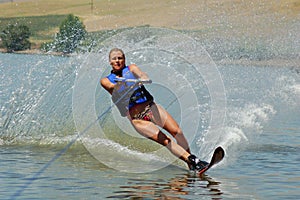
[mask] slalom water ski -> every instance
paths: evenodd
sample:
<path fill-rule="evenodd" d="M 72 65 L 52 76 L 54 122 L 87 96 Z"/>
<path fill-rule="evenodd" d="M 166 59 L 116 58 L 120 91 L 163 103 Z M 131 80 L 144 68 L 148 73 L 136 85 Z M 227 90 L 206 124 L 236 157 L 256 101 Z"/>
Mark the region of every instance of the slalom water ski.
<path fill-rule="evenodd" d="M 205 172 L 208 170 L 214 165 L 218 163 L 224 158 L 225 154 L 225 152 L 223 148 L 221 147 L 217 147 L 214 152 L 211 160 L 209 164 L 208 164 L 202 169 L 196 172 L 198 176 L 200 176 Z"/>

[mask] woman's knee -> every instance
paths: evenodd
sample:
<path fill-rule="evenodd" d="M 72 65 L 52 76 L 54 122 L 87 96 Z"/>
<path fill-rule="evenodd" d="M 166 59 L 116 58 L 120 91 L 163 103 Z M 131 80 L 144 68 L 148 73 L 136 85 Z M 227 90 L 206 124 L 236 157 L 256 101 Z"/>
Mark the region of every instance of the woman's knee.
<path fill-rule="evenodd" d="M 169 138 L 165 138 L 163 141 L 163 145 L 166 146 L 167 146 L 171 143 L 171 139 Z"/>
<path fill-rule="evenodd" d="M 179 127 L 174 128 L 170 133 L 173 137 L 179 136 L 184 134 L 183 133 L 183 132 L 181 128 Z"/>
<path fill-rule="evenodd" d="M 166 146 L 170 144 L 171 142 L 171 138 L 170 138 L 166 135 L 165 134 L 160 132 L 158 135 L 158 142 L 164 146 Z"/>

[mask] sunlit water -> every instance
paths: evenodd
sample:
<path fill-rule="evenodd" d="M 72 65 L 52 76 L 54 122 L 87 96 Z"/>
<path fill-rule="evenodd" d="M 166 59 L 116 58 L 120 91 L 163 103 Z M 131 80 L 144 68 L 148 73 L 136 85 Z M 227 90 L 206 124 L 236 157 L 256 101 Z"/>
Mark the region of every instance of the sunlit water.
<path fill-rule="evenodd" d="M 284 67 L 228 66 L 216 66 L 223 80 L 226 97 L 226 116 L 222 130 L 216 130 L 216 136 L 205 135 L 208 128 L 210 102 L 209 93 L 204 81 L 200 79 L 196 94 L 199 100 L 200 124 L 197 135 L 193 138 L 188 138 L 191 142 L 192 151 L 208 160 L 211 153 L 204 147 L 212 144 L 217 135 L 218 141 L 226 150 L 226 157 L 222 163 L 208 171 L 205 177 L 199 178 L 188 172 L 182 163 L 177 162 L 154 171 L 145 173 L 119 171 L 105 166 L 88 152 L 82 142 L 79 138 L 73 121 L 72 104 L 72 95 L 76 76 L 79 72 L 80 64 L 74 62 L 74 58 L 49 56 L 0 54 L 1 87 L 1 126 L 0 149 L 1 153 L 0 184 L 0 199 L 92 199 L 117 198 L 132 199 L 136 198 L 155 199 L 171 198 L 184 199 L 300 199 L 300 172 L 299 168 L 300 156 L 300 75 L 296 70 Z M 105 127 L 111 137 L 107 141 L 122 155 L 130 154 L 141 163 L 153 162 L 160 159 L 160 155 L 153 155 L 147 151 L 157 148 L 150 142 L 146 142 L 139 146 L 141 138 L 136 141 L 126 140 L 118 141 L 120 129 L 110 127 L 111 114 L 109 113 L 99 119 L 99 124 Z M 167 99 L 175 99 L 173 93 L 154 84 L 147 87 L 157 96 L 157 101 L 168 109 L 176 118 L 181 112 L 176 101 L 171 105 Z M 98 105 L 96 109 L 98 114 L 110 106 L 110 100 L 99 86 L 95 95 Z M 103 142 L 91 137 L 88 144 L 95 148 Z M 177 58 L 172 58 L 175 65 L 181 66 L 185 62 Z M 121 161 L 113 159 L 116 155 L 110 155 L 111 161 L 117 165 L 125 164 Z M 192 74 L 186 73 L 186 78 L 191 78 Z M 194 121 L 188 116 L 184 116 L 187 120 Z M 164 157 L 163 162 L 169 161 Z M 101 104 L 103 99 L 107 103 Z M 153 77 L 154 80 L 160 77 Z M 184 131 L 189 130 L 188 126 Z"/>

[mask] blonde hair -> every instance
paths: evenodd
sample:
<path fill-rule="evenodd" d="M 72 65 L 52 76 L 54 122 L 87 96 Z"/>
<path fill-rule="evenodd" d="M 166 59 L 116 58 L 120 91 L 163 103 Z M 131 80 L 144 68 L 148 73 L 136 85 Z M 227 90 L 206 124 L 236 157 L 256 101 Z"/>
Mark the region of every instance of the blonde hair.
<path fill-rule="evenodd" d="M 121 52 L 125 60 L 125 55 L 122 49 L 116 48 L 114 48 L 110 50 L 109 55 L 109 61 L 110 59 L 111 53 L 114 52 Z"/>

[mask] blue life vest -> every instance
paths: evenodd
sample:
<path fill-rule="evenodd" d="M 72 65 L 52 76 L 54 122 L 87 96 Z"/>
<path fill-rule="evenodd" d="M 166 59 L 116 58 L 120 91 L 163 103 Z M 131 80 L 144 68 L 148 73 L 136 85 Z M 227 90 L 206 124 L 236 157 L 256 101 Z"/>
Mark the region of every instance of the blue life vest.
<path fill-rule="evenodd" d="M 135 105 L 143 103 L 147 101 L 153 101 L 153 97 L 146 89 L 143 85 L 140 85 L 133 82 L 125 82 L 124 84 L 120 85 L 120 86 L 117 91 L 114 90 L 112 94 L 112 99 L 113 101 L 116 105 L 122 116 L 126 116 L 128 110 Z M 117 84 L 116 80 L 117 76 L 120 76 L 126 79 L 137 79 L 131 71 L 130 72 L 129 66 L 127 66 L 123 68 L 122 73 L 118 74 L 111 72 L 112 73 L 106 77 L 114 84 Z"/>

